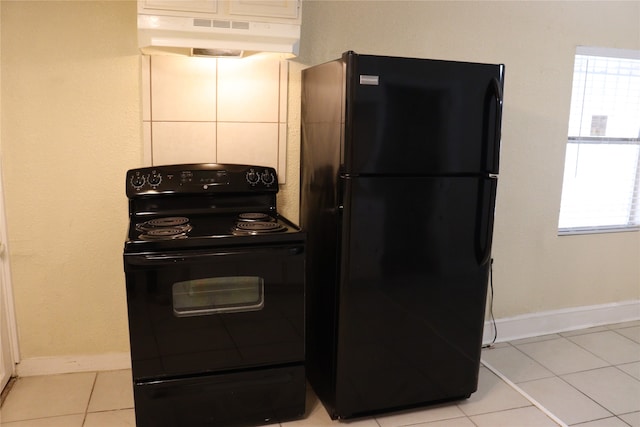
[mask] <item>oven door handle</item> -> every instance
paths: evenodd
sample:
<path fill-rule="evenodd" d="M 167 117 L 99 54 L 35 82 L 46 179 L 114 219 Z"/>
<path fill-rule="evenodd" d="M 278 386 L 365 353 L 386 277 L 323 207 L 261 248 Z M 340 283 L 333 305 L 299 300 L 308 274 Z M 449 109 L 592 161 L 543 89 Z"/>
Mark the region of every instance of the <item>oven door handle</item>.
<path fill-rule="evenodd" d="M 255 255 L 264 254 L 272 256 L 275 255 L 282 255 L 291 256 L 303 253 L 305 247 L 301 246 L 274 247 L 246 250 L 217 250 L 213 252 L 209 250 L 205 252 L 184 252 L 176 253 L 154 254 L 135 255 L 129 254 L 124 254 L 125 263 L 132 265 L 153 265 L 174 264 L 184 262 L 191 262 L 232 255 Z"/>

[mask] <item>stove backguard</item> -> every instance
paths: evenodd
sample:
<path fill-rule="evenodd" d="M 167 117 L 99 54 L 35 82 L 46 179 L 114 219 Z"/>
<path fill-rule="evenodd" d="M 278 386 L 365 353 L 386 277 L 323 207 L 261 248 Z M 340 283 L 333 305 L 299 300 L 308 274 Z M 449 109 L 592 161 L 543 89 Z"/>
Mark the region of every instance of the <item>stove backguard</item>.
<path fill-rule="evenodd" d="M 128 171 L 126 177 L 126 194 L 129 199 L 148 196 L 164 195 L 211 194 L 238 194 L 277 193 L 278 189 L 277 175 L 275 169 L 269 167 L 225 164 L 181 164 L 179 165 L 168 165 L 133 169 Z"/>

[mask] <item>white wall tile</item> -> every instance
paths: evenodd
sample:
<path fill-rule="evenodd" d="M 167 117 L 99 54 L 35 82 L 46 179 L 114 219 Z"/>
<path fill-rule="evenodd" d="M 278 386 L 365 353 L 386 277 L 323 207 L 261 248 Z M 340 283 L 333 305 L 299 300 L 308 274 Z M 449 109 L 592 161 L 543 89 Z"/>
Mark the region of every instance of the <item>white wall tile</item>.
<path fill-rule="evenodd" d="M 151 117 L 153 121 L 216 121 L 216 60 L 212 58 L 198 58 L 178 56 L 166 56 L 160 55 L 151 57 Z"/>
<path fill-rule="evenodd" d="M 218 123 L 217 143 L 217 161 L 221 163 L 235 163 L 248 164 L 278 168 L 278 141 L 279 127 L 277 123 Z"/>
<path fill-rule="evenodd" d="M 288 114 L 288 82 L 289 66 L 289 62 L 285 60 L 280 60 L 280 73 L 279 96 L 279 122 L 287 124 Z"/>
<path fill-rule="evenodd" d="M 277 168 L 280 183 L 285 183 L 286 165 L 288 82 L 289 63 L 279 57 L 264 55 L 253 55 L 239 60 L 169 56 L 143 57 L 142 63 L 144 163 L 151 165 L 199 162 L 241 163 L 271 166 Z"/>
<path fill-rule="evenodd" d="M 141 85 L 142 107 L 142 117 L 143 121 L 151 121 L 151 97 L 150 64 L 151 58 L 147 55 L 141 55 Z"/>
<path fill-rule="evenodd" d="M 218 61 L 218 107 L 217 120 L 221 122 L 278 122 L 279 118 L 280 82 L 280 61 L 267 56 L 256 55 L 240 59 L 222 59 Z"/>
<path fill-rule="evenodd" d="M 154 165 L 186 163 L 199 163 L 216 162 L 216 122 L 152 122 L 152 153 Z"/>
<path fill-rule="evenodd" d="M 149 121 L 143 121 L 142 125 L 143 137 L 143 166 L 152 166 L 152 145 L 151 122 Z"/>
<path fill-rule="evenodd" d="M 279 133 L 278 138 L 278 165 L 276 169 L 278 173 L 279 183 L 283 184 L 286 183 L 286 175 L 287 153 L 287 127 L 286 123 L 279 123 L 278 126 Z"/>

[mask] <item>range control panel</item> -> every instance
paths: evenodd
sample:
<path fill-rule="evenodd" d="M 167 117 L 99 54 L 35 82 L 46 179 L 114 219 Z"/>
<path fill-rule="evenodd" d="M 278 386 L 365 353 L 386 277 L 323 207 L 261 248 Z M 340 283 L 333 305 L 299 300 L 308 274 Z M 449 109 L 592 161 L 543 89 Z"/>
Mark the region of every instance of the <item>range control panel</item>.
<path fill-rule="evenodd" d="M 126 193 L 129 198 L 147 195 L 170 194 L 192 194 L 241 192 L 278 192 L 278 182 L 276 170 L 272 167 L 229 164 L 217 164 L 207 163 L 203 164 L 165 165 L 128 170 L 126 177 Z"/>

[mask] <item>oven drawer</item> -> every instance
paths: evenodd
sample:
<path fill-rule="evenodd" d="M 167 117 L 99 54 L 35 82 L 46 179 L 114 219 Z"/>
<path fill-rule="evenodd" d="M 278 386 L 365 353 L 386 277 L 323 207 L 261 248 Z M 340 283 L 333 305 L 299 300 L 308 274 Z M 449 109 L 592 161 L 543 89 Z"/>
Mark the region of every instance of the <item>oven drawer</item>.
<path fill-rule="evenodd" d="M 134 379 L 140 381 L 230 370 L 302 362 L 304 357 L 304 246 L 299 244 L 228 250 L 189 251 L 152 254 L 124 254 L 132 366 Z"/>
<path fill-rule="evenodd" d="M 272 369 L 263 369 L 245 372 L 213 375 L 148 383 L 138 383 L 134 385 L 136 421 L 138 427 L 188 426 L 192 427 L 207 426 L 217 427 L 254 425 L 266 423 L 274 423 L 303 416 L 305 409 L 305 375 L 303 365 Z"/>

